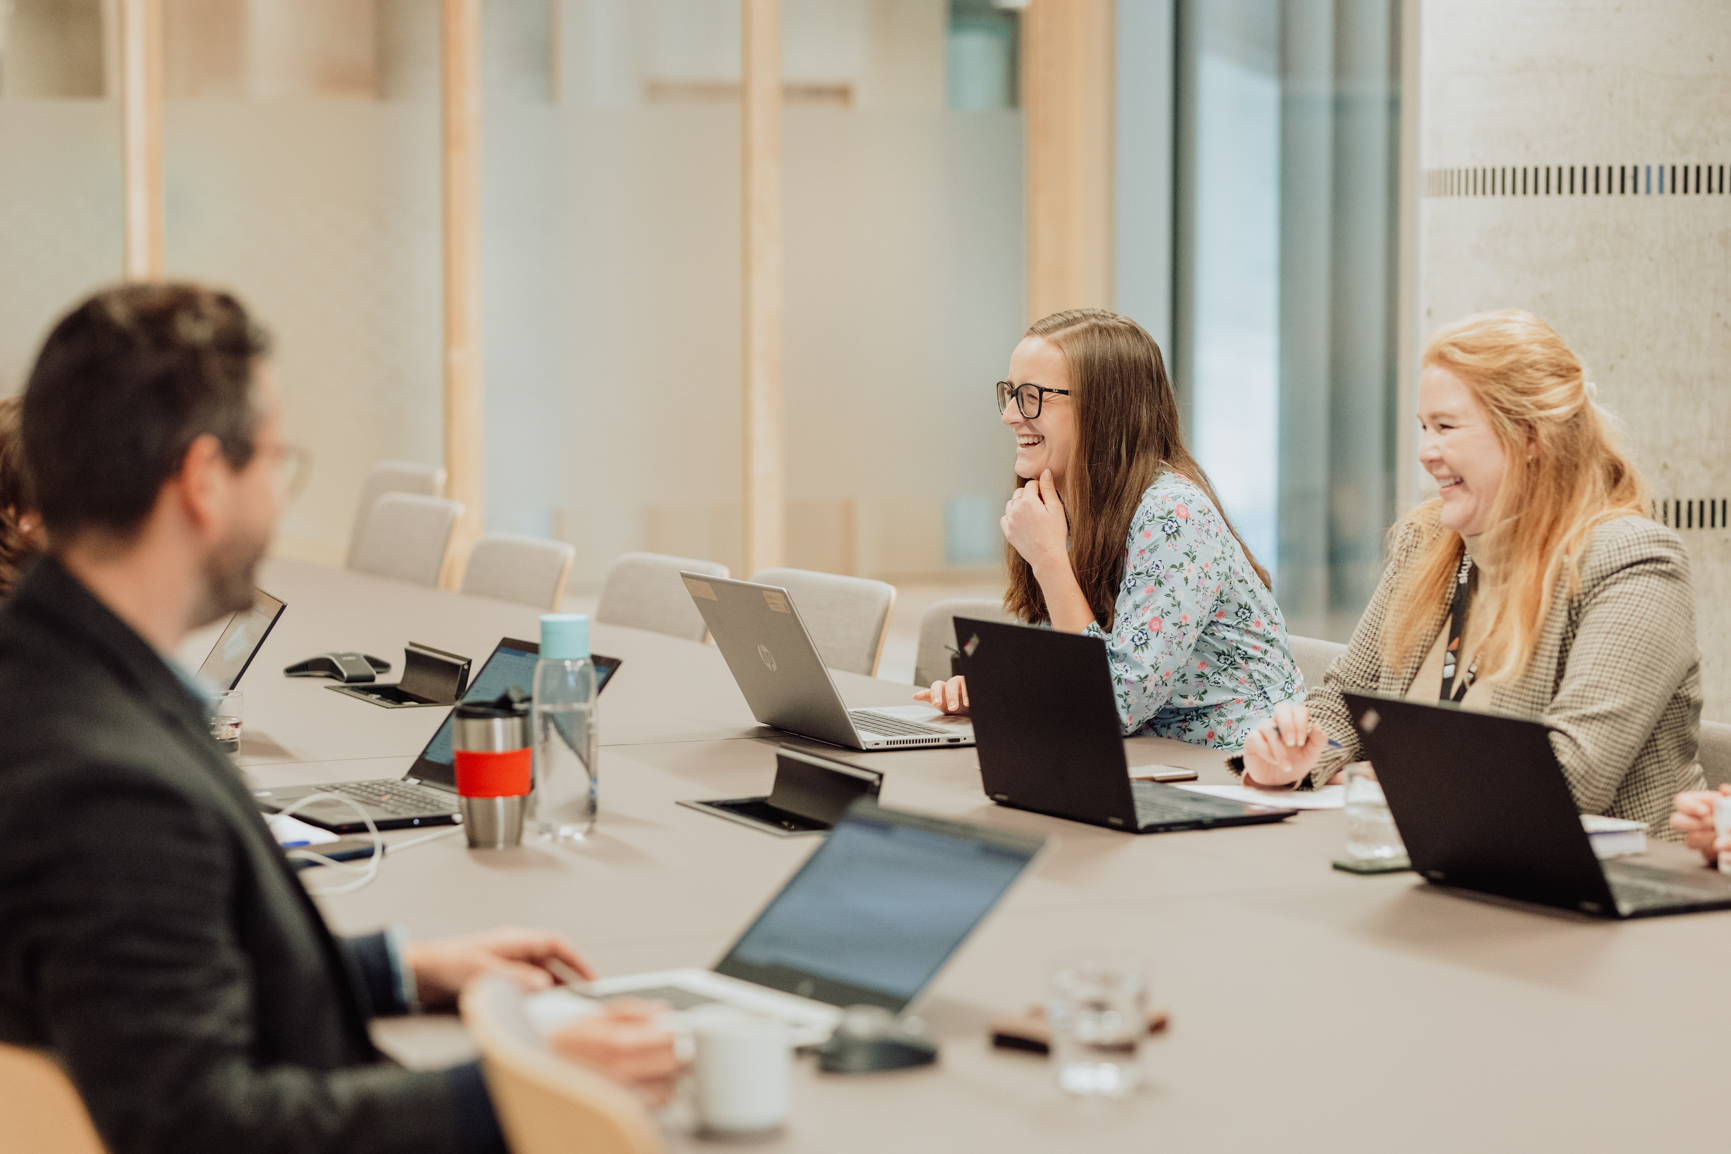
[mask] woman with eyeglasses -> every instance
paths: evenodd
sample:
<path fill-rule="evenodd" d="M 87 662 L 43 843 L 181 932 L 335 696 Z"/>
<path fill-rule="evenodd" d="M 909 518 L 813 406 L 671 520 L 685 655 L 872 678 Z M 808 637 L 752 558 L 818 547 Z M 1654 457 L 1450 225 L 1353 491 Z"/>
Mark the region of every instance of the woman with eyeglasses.
<path fill-rule="evenodd" d="M 1033 324 L 1011 355 L 1008 378 L 996 387 L 1001 420 L 1015 436 L 1017 486 L 1001 520 L 1010 577 L 1005 607 L 1024 621 L 1105 641 L 1123 732 L 1167 737 L 1225 749 L 1238 749 L 1257 722 L 1304 689 L 1268 579 L 1224 514 L 1206 476 L 1183 443 L 1175 397 L 1157 343 L 1134 321 L 1103 309 L 1060 312 Z M 947 713 L 967 713 L 966 683 L 959 676 L 914 694 Z"/>
<path fill-rule="evenodd" d="M 1686 832 L 1703 848 L 1701 795 L 1684 793 L 1676 822 L 1667 823 L 1674 795 L 1705 784 L 1696 758 L 1701 691 L 1689 557 L 1676 533 L 1648 518 L 1652 507 L 1641 475 L 1618 445 L 1612 418 L 1596 404 L 1581 361 L 1552 328 L 1530 313 L 1510 310 L 1465 318 L 1434 335 L 1424 352 L 1418 393 L 1419 463 L 1435 478 L 1440 495 L 1414 509 L 1391 533 L 1390 561 L 1347 650 L 1303 701 L 1282 703 L 1246 742 L 1242 767 L 1244 784 L 1270 790 L 1321 787 L 1364 753 L 1341 693 L 1353 690 L 1541 719 L 1579 811 L 1643 821 L 1652 836 L 1678 840 Z"/>

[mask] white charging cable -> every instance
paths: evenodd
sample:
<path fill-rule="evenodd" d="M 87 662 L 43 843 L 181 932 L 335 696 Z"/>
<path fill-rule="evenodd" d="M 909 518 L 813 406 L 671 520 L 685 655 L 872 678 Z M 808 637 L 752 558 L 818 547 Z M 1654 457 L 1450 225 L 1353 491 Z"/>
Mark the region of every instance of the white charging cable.
<path fill-rule="evenodd" d="M 327 887 L 307 887 L 308 892 L 316 896 L 339 896 L 358 891 L 373 881 L 377 876 L 385 848 L 380 831 L 365 807 L 351 797 L 331 792 L 317 792 L 298 799 L 274 816 L 292 817 L 304 807 L 315 801 L 332 800 L 347 804 L 359 815 L 372 839 L 373 852 L 364 867 L 327 857 L 308 847 L 300 846 L 286 848 L 285 853 L 292 859 L 306 860 L 346 873 L 362 875 L 357 880 L 340 885 Z"/>

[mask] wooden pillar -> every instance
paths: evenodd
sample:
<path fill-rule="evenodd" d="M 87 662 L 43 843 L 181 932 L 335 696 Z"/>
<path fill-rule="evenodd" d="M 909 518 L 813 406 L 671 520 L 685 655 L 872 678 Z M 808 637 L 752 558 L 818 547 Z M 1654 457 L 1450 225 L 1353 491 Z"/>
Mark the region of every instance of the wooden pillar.
<path fill-rule="evenodd" d="M 1023 14 L 1021 93 L 1026 133 L 1028 259 L 1027 306 L 1030 322 L 1066 308 L 1113 306 L 1115 0 L 1031 0 Z"/>
<path fill-rule="evenodd" d="M 781 372 L 782 344 L 781 128 L 780 0 L 741 0 L 742 64 L 742 376 L 743 536 L 742 577 L 784 562 L 785 518 Z"/>
<path fill-rule="evenodd" d="M 123 176 L 123 278 L 130 281 L 160 279 L 164 272 L 162 142 L 163 38 L 162 0 L 119 0 L 120 51 L 120 99 L 122 122 Z"/>
<path fill-rule="evenodd" d="M 484 417 L 481 330 L 481 208 L 480 204 L 481 0 L 442 0 L 441 39 L 443 312 L 443 419 L 447 495 L 465 505 L 442 582 L 445 587 L 456 587 L 468 555 L 484 524 Z"/>

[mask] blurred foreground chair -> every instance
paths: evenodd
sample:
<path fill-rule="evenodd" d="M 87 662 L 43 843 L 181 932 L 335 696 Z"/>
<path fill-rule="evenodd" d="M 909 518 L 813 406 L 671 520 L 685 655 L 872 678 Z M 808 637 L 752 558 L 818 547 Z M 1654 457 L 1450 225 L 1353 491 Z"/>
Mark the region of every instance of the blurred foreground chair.
<path fill-rule="evenodd" d="M 1698 760 L 1702 767 L 1710 789 L 1717 789 L 1722 783 L 1731 782 L 1731 724 L 1703 720 L 1700 724 L 1700 737 L 1698 751 Z"/>
<path fill-rule="evenodd" d="M 769 568 L 752 575 L 751 582 L 785 588 L 827 668 L 875 676 L 896 595 L 895 587 L 880 581 L 792 568 Z"/>
<path fill-rule="evenodd" d="M 657 1154 L 664 1149 L 654 1122 L 634 1094 L 599 1073 L 557 1056 L 533 1027 L 524 1012 L 519 993 L 509 981 L 496 975 L 474 979 L 461 994 L 461 1019 L 480 1052 L 486 1082 L 511 1154 Z"/>
<path fill-rule="evenodd" d="M 1325 673 L 1334 660 L 1348 648 L 1345 644 L 1320 639 L 1289 635 L 1290 650 L 1301 673 L 1307 690 L 1321 684 Z"/>
<path fill-rule="evenodd" d="M 0 1043 L 0 1129 L 0 1150 L 7 1154 L 103 1154 L 104 1149 L 78 1093 L 69 1077 L 53 1060 L 37 1051 Z"/>
<path fill-rule="evenodd" d="M 355 568 L 356 553 L 367 517 L 379 497 L 392 492 L 403 492 L 435 497 L 443 497 L 447 471 L 441 467 L 394 460 L 380 460 L 372 466 L 363 482 L 357 504 L 346 561 L 348 567 Z"/>
<path fill-rule="evenodd" d="M 595 622 L 627 626 L 702 642 L 707 636 L 707 628 L 679 574 L 682 570 L 723 578 L 730 576 L 727 566 L 714 562 L 652 553 L 626 553 L 617 558 L 606 576 L 595 615 Z"/>
<path fill-rule="evenodd" d="M 479 538 L 470 554 L 461 589 L 463 593 L 513 601 L 548 611 L 557 611 L 575 553 L 574 547 L 567 543 L 511 533 L 489 532 Z"/>
<path fill-rule="evenodd" d="M 1014 624 L 1017 619 L 1004 608 L 1000 599 L 958 598 L 936 602 L 923 613 L 920 620 L 913 683 L 923 688 L 951 676 L 951 659 L 955 644 L 953 619 L 961 617 Z"/>
<path fill-rule="evenodd" d="M 367 514 L 348 567 L 356 571 L 399 579 L 428 587 L 437 587 L 450 545 L 453 530 L 464 509 L 460 503 L 444 498 L 405 493 L 388 493 L 377 499 Z"/>

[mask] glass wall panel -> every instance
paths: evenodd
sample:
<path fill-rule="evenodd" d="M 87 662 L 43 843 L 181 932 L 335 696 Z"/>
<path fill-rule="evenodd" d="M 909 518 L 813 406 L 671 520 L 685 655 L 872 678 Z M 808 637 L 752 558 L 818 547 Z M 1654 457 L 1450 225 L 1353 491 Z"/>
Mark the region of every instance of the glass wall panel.
<path fill-rule="evenodd" d="M 274 366 L 290 438 L 312 449 L 315 463 L 308 490 L 288 512 L 278 532 L 278 551 L 321 560 L 341 561 L 361 480 L 371 462 L 385 457 L 436 463 L 442 459 L 437 4 L 398 0 L 165 0 L 165 261 L 168 274 L 232 287 L 275 333 Z"/>
<path fill-rule="evenodd" d="M 739 563 L 740 262 L 738 5 L 730 0 L 568 0 L 547 10 L 529 0 L 497 0 L 488 7 L 489 45 L 511 42 L 544 20 L 555 31 L 557 99 L 544 99 L 517 79 L 525 67 L 489 49 L 485 113 L 485 242 L 489 521 L 495 527 L 554 534 L 579 545 L 574 582 L 596 582 L 617 552 L 645 548 Z M 1001 542 L 982 547 L 981 524 L 994 525 L 1012 463 L 989 394 L 1022 327 L 1021 126 L 1014 110 L 958 112 L 945 108 L 946 0 L 784 0 L 785 414 L 790 564 L 840 571 L 905 574 L 996 563 Z"/>
<path fill-rule="evenodd" d="M 0 4 L 0 271 L 0 396 L 20 390 L 33 357 L 53 320 L 78 298 L 120 276 L 122 204 L 118 102 L 108 98 L 107 60 L 113 55 L 99 0 L 11 0 Z"/>
<path fill-rule="evenodd" d="M 1276 575 L 1276 591 L 1292 632 L 1345 640 L 1380 574 L 1384 532 L 1393 519 L 1396 501 L 1394 436 L 1399 4 L 1383 0 L 1179 0 L 1178 220 L 1175 361 L 1196 450 L 1253 550 Z"/>

